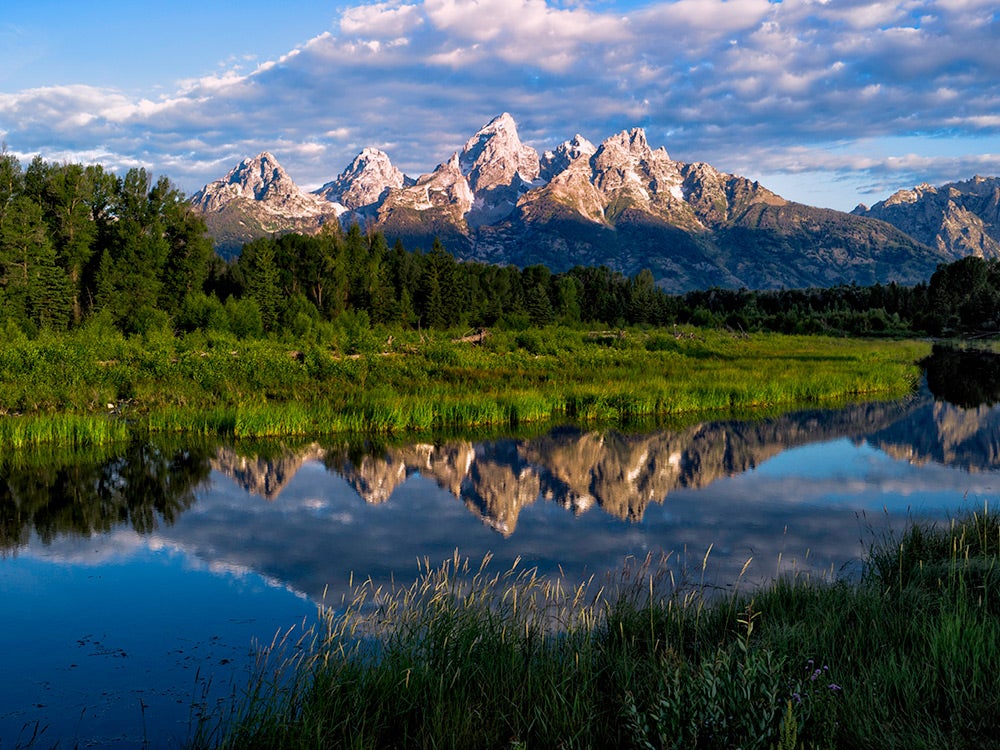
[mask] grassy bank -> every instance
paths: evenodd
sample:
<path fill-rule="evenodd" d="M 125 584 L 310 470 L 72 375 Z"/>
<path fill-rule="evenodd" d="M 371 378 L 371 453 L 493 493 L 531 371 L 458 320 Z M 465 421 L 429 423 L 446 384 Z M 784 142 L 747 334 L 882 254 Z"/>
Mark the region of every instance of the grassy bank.
<path fill-rule="evenodd" d="M 425 571 L 412 586 L 385 590 L 363 583 L 342 609 L 327 611 L 321 632 L 298 643 L 290 659 L 268 661 L 228 717 L 206 720 L 192 744 L 197 747 L 649 748 L 979 748 L 1000 746 L 1000 714 L 996 709 L 996 675 L 1000 673 L 1000 517 L 984 512 L 940 528 L 912 527 L 899 538 L 884 539 L 872 550 L 863 579 L 850 582 L 784 580 L 763 590 L 707 601 L 698 589 L 671 582 L 668 565 L 646 564 L 625 570 L 615 585 L 585 584 L 576 588 L 517 569 L 500 573 L 457 559 Z"/>
<path fill-rule="evenodd" d="M 51 442 L 79 445 L 113 442 L 136 430 L 258 437 L 362 432 L 386 434 L 458 427 L 509 426 L 562 418 L 619 423 L 709 411 L 729 413 L 863 397 L 903 395 L 914 387 L 919 373 L 914 363 L 930 350 L 923 343 L 802 337 L 762 334 L 751 336 L 704 330 L 590 332 L 566 328 L 493 332 L 479 343 L 455 340 L 460 332 L 430 334 L 403 330 L 368 331 L 365 346 L 300 341 L 246 340 L 199 332 L 180 337 L 166 331 L 128 338 L 96 323 L 68 334 L 15 337 L 0 348 L 0 445 L 17 446 Z"/>

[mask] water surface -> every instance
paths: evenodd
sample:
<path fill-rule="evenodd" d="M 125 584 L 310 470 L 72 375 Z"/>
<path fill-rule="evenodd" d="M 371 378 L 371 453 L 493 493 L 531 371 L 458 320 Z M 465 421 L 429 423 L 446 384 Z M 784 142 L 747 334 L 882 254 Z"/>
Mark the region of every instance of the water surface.
<path fill-rule="evenodd" d="M 420 560 L 441 561 L 458 550 L 475 561 L 490 552 L 498 569 L 513 562 L 576 579 L 618 571 L 626 558 L 671 552 L 678 571 L 726 591 L 751 559 L 741 585 L 754 585 L 782 572 L 821 576 L 855 575 L 872 541 L 911 518 L 941 519 L 965 509 L 979 509 L 996 494 L 1000 456 L 1000 408 L 988 404 L 954 406 L 925 391 L 905 401 L 802 412 L 755 421 L 707 421 L 669 430 L 641 433 L 562 427 L 533 437 L 386 445 L 327 442 L 290 444 L 137 443 L 87 455 L 39 454 L 6 456 L 0 462 L 0 582 L 3 679 L 0 683 L 0 748 L 26 744 L 34 731 L 43 731 L 38 746 L 178 746 L 200 710 L 222 704 L 253 664 L 255 642 L 267 643 L 312 616 L 318 601 L 337 602 L 353 576 L 410 582 Z"/>

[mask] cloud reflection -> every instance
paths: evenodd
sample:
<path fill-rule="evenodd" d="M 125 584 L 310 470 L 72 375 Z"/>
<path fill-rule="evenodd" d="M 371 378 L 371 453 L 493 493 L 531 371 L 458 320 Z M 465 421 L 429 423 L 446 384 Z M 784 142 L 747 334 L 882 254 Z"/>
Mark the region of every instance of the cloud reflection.
<path fill-rule="evenodd" d="M 764 580 L 781 568 L 820 576 L 857 563 L 877 536 L 890 527 L 901 529 L 910 518 L 943 518 L 957 510 L 981 508 L 996 489 L 998 408 L 957 409 L 937 402 L 926 392 L 904 402 L 856 405 L 839 411 L 810 411 L 750 422 L 707 422 L 645 435 L 562 427 L 535 438 L 391 446 L 369 453 L 348 445 L 328 444 L 273 450 L 267 457 L 243 455 L 232 447 L 196 453 L 173 468 L 197 483 L 180 511 L 158 520 L 155 509 L 135 508 L 144 522 L 133 531 L 119 526 L 96 538 L 46 525 L 47 544 L 23 540 L 23 530 L 8 531 L 20 553 L 94 567 L 141 554 L 147 549 L 183 556 L 191 565 L 236 577 L 258 575 L 270 584 L 319 599 L 327 588 L 334 599 L 347 592 L 352 575 L 382 581 L 413 579 L 418 559 L 437 563 L 457 550 L 475 560 L 492 553 L 502 565 L 519 558 L 549 574 L 561 569 L 574 579 L 620 570 L 625 558 L 672 552 L 679 568 L 697 569 L 711 545 L 711 580 L 723 586 L 732 583 L 750 557 L 749 579 Z M 135 460 L 159 462 L 178 451 L 132 450 Z M 44 490 L 32 479 L 30 499 Z M 115 471 L 135 471 L 114 458 Z"/>

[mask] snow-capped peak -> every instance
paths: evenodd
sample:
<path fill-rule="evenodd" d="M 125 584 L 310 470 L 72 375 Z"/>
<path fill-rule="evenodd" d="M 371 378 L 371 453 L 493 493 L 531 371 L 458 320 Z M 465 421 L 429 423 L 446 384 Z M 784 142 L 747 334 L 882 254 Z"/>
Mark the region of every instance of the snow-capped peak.
<path fill-rule="evenodd" d="M 547 181 L 567 168 L 572 162 L 581 157 L 590 157 L 597 151 L 596 145 L 577 133 L 573 138 L 564 142 L 551 151 L 545 152 L 540 161 L 540 176 L 542 180 Z"/>
<path fill-rule="evenodd" d="M 192 197 L 192 203 L 206 213 L 218 212 L 234 201 L 241 200 L 258 207 L 264 213 L 278 215 L 300 215 L 320 217 L 334 212 L 333 208 L 317 197 L 302 190 L 285 171 L 275 157 L 265 150 L 255 157 L 243 160 L 224 177 L 210 183 Z"/>
<path fill-rule="evenodd" d="M 281 201 L 302 192 L 281 166 L 275 157 L 265 150 L 255 157 L 243 160 L 224 177 L 210 183 L 192 197 L 192 202 L 206 211 L 217 210 L 232 200 L 239 198 L 258 202 Z"/>
<path fill-rule="evenodd" d="M 348 167 L 334 180 L 325 184 L 314 193 L 329 201 L 339 203 L 352 211 L 376 204 L 387 188 L 403 187 L 409 182 L 405 175 L 392 164 L 387 154 L 376 148 L 366 147 L 356 156 Z"/>
<path fill-rule="evenodd" d="M 518 175 L 523 182 L 531 182 L 539 176 L 539 160 L 536 150 L 521 143 L 513 117 L 505 112 L 489 122 L 467 141 L 459 158 L 460 167 L 474 192 L 478 193 L 496 188 L 514 186 Z"/>

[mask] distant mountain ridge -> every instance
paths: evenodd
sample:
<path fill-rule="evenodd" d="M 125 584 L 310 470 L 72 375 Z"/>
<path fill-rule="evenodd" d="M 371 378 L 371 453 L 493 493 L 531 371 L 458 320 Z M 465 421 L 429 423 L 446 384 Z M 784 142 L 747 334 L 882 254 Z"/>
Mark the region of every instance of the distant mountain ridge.
<path fill-rule="evenodd" d="M 937 187 L 924 183 L 913 188 L 898 191 L 888 198 L 875 204 L 870 209 L 861 204 L 851 212 L 856 215 L 877 218 L 892 224 L 921 242 L 937 248 L 954 260 L 971 255 L 987 258 L 1000 258 L 1000 178 L 976 176 L 966 181 L 950 183 Z"/>
<path fill-rule="evenodd" d="M 407 178 L 379 149 L 365 148 L 339 176 L 311 194 L 297 187 L 268 153 L 242 163 L 224 178 L 207 185 L 191 199 L 202 212 L 220 251 L 232 253 L 252 238 L 288 231 L 314 232 L 335 219 L 346 226 L 355 221 L 384 233 L 391 243 L 400 238 L 408 248 L 428 247 L 438 238 L 457 258 L 523 266 L 541 263 L 558 272 L 577 265 L 606 266 L 630 276 L 648 267 L 661 287 L 672 293 L 712 286 L 762 288 L 825 286 L 841 283 L 914 282 L 927 279 L 939 263 L 953 259 L 946 249 L 914 238 L 883 220 L 792 203 L 748 178 L 721 172 L 707 164 L 674 162 L 663 147 L 652 149 L 641 127 L 612 135 L 596 146 L 579 134 L 543 155 L 520 141 L 514 119 L 505 112 L 482 127 L 462 148 L 428 174 Z"/>
<path fill-rule="evenodd" d="M 224 251 L 236 251 L 246 242 L 254 238 L 279 233 L 295 232 L 312 233 L 328 222 L 336 221 L 345 208 L 318 195 L 306 192 L 297 185 L 271 154 L 265 151 L 253 158 L 242 161 L 223 178 L 213 181 L 192 196 L 192 205 L 203 213 L 216 247 Z"/>

